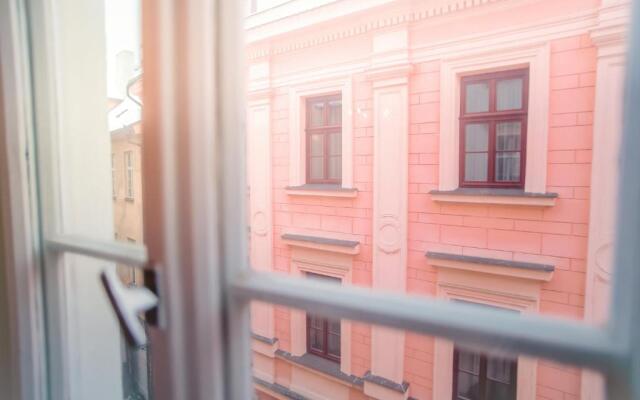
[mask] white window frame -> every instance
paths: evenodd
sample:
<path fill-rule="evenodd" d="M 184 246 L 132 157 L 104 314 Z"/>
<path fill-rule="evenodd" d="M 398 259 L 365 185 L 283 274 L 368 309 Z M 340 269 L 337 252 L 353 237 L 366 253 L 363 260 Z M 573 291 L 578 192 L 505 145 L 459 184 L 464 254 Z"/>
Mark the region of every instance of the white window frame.
<path fill-rule="evenodd" d="M 111 164 L 112 184 L 112 194 L 114 199 L 118 198 L 117 197 L 117 179 L 115 162 L 116 158 L 116 154 L 112 152 L 111 157 Z"/>
<path fill-rule="evenodd" d="M 177 3 L 170 0 L 144 1 L 145 80 L 146 114 L 145 127 L 154 133 L 145 137 L 144 163 L 147 170 L 163 172 L 147 176 L 146 197 L 154 199 L 145 210 L 145 237 L 150 257 L 162 265 L 162 314 L 167 322 L 163 329 L 152 330 L 153 343 L 166 351 L 155 353 L 156 365 L 163 365 L 153 377 L 157 399 L 243 399 L 252 397 L 248 305 L 253 299 L 323 313 L 332 318 L 351 319 L 443 337 L 469 345 L 485 347 L 497 344 L 514 352 L 587 367 L 603 372 L 608 382 L 607 393 L 610 399 L 640 399 L 640 291 L 636 290 L 640 283 L 640 248 L 636 242 L 640 234 L 640 183 L 637 178 L 640 160 L 635 153 L 640 146 L 640 113 L 635 109 L 640 102 L 640 2 L 633 2 L 636 23 L 631 23 L 621 176 L 617 251 L 612 303 L 609 324 L 599 327 L 537 315 L 522 317 L 475 307 L 324 284 L 303 279 L 249 271 L 247 263 L 245 209 L 237 206 L 245 200 L 244 158 L 243 111 L 246 106 L 240 88 L 242 80 L 242 3 L 231 0 L 187 0 Z M 66 254 L 84 255 L 135 265 L 145 265 L 147 254 L 114 241 L 72 236 L 40 227 L 35 219 L 30 224 L 45 235 L 41 244 L 36 240 L 26 242 L 27 253 L 54 260 Z M 27 376 L 16 384 L 28 393 L 27 383 L 35 383 L 39 389 L 47 386 L 28 365 L 32 361 L 22 357 L 16 364 Z M 10 22 L 25 21 L 27 15 L 18 0 L 12 0 L 7 15 Z M 21 88 L 28 87 L 28 76 L 15 69 L 3 70 L 3 84 L 14 78 Z M 3 210 L 9 209 L 11 216 L 29 207 L 33 198 L 17 197 L 18 204 L 2 202 Z M 11 189 L 20 188 L 26 175 L 14 166 L 0 171 L 14 178 L 9 184 Z M 15 67 L 26 60 L 26 40 L 19 55 L 2 48 L 3 63 L 7 54 Z M 52 23 L 51 16 L 38 4 L 31 23 Z M 25 140 L 30 129 L 11 131 L 2 125 L 3 144 L 15 134 Z M 14 122 L 31 121 L 21 113 L 4 113 Z M 39 134 L 40 145 L 51 146 L 56 141 L 44 133 Z M 19 316 L 28 318 L 38 315 L 37 311 L 21 308 Z M 16 260 L 8 259 L 7 268 L 20 274 Z M 33 323 L 19 323 L 18 332 L 26 334 Z M 22 234 L 3 225 L 5 237 Z M 45 347 L 36 343 L 26 349 L 38 349 L 44 355 Z M 51 374 L 60 360 L 54 357 L 50 362 Z M 46 97 L 41 104 L 56 103 L 52 97 Z M 55 181 L 38 190 L 55 189 Z M 48 79 L 36 70 L 36 80 Z M 45 204 L 42 213 L 52 212 Z M 187 200 L 191 207 L 179 206 Z"/>
<path fill-rule="evenodd" d="M 133 151 L 129 150 L 124 152 L 125 177 L 125 198 L 128 200 L 133 200 L 135 195 L 134 190 L 134 158 Z"/>

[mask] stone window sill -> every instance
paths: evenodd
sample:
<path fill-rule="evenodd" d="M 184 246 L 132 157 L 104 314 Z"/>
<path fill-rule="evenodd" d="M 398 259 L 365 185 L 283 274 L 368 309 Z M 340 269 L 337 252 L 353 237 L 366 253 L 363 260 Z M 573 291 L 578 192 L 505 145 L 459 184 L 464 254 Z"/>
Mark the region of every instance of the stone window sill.
<path fill-rule="evenodd" d="M 281 236 L 284 243 L 289 245 L 294 246 L 345 254 L 354 255 L 359 254 L 360 246 L 358 241 L 345 240 L 295 234 L 286 233 Z"/>
<path fill-rule="evenodd" d="M 558 197 L 557 193 L 532 193 L 519 189 L 483 188 L 457 188 L 459 189 L 445 191 L 439 190 L 434 190 L 430 191 L 431 196 L 434 201 L 449 203 L 486 204 L 549 207 L 555 205 L 556 198 Z"/>
<path fill-rule="evenodd" d="M 499 259 L 434 252 L 426 252 L 427 259 L 433 267 L 440 268 L 460 270 L 514 278 L 525 279 L 533 281 L 549 282 L 552 278 L 555 267 L 552 265 Z"/>
<path fill-rule="evenodd" d="M 347 375 L 340 370 L 340 364 L 314 355 L 306 352 L 303 356 L 294 356 L 287 352 L 282 350 L 277 350 L 276 355 L 279 357 L 301 366 L 327 375 L 331 377 L 352 385 L 361 386 L 363 385 L 363 379 L 354 375 Z"/>
<path fill-rule="evenodd" d="M 357 197 L 358 190 L 354 188 L 344 188 L 339 185 L 333 184 L 304 184 L 306 185 L 294 186 L 288 186 L 285 188 L 287 195 L 298 196 L 330 197 L 353 198 Z"/>

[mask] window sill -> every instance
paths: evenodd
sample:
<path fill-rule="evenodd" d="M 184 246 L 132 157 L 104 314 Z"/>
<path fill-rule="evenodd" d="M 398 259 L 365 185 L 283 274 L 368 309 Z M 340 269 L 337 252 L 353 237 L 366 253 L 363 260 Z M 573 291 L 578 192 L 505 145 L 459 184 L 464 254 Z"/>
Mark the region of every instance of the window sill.
<path fill-rule="evenodd" d="M 520 189 L 480 188 L 458 188 L 458 189 L 446 191 L 436 190 L 429 191 L 433 200 L 438 202 L 455 203 L 485 204 L 504 205 L 531 206 L 546 207 L 554 206 L 557 197 L 557 193 L 535 193 L 525 192 Z"/>
<path fill-rule="evenodd" d="M 278 339 L 274 338 L 269 338 L 253 333 L 252 334 L 252 349 L 257 352 L 269 357 L 273 358 L 278 348 Z"/>
<path fill-rule="evenodd" d="M 336 184 L 305 184 L 298 186 L 288 186 L 285 188 L 288 195 L 297 196 L 331 197 L 350 198 L 355 198 L 359 191 L 355 188 L 344 188 Z"/>
<path fill-rule="evenodd" d="M 283 350 L 277 350 L 276 355 L 281 358 L 293 363 L 314 371 L 322 373 L 346 383 L 353 385 L 362 386 L 363 382 L 362 378 L 354 375 L 347 375 L 340 370 L 340 364 L 306 352 L 303 356 L 295 356 Z"/>
<path fill-rule="evenodd" d="M 555 267 L 552 265 L 499 259 L 435 252 L 426 252 L 427 261 L 433 266 L 437 268 L 453 269 L 501 276 L 536 281 L 547 282 L 551 280 Z"/>
<path fill-rule="evenodd" d="M 125 197 L 125 201 L 133 203 L 134 202 L 134 198 L 132 197 Z"/>
<path fill-rule="evenodd" d="M 345 254 L 354 255 L 358 254 L 360 249 L 359 242 L 357 241 L 345 240 L 320 237 L 306 235 L 292 234 L 285 233 L 281 237 L 284 243 L 289 245 L 294 246 Z"/>

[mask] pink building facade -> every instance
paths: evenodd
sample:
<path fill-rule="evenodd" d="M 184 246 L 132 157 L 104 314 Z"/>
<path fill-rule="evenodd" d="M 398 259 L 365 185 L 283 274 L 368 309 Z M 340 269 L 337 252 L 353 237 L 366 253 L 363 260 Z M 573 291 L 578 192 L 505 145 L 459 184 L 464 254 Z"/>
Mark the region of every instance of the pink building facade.
<path fill-rule="evenodd" d="M 628 0 L 500 0 L 368 1 L 332 0 L 309 5 L 301 1 L 286 2 L 251 14 L 246 20 L 249 92 L 247 105 L 250 239 L 253 268 L 383 290 L 501 308 L 511 312 L 549 314 L 596 324 L 606 319 L 615 209 Z M 277 305 L 254 304 L 252 316 L 254 373 L 260 398 L 359 399 L 601 399 L 599 378 L 582 370 L 526 357 L 506 358 L 462 348 L 448 340 L 348 321 L 334 321 Z"/>

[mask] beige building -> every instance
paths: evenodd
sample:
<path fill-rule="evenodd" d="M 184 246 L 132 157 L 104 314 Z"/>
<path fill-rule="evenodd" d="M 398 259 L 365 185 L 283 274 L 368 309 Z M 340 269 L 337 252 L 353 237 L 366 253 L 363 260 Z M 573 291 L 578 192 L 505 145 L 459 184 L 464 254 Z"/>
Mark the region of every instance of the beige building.
<path fill-rule="evenodd" d="M 111 138 L 111 161 L 113 189 L 114 233 L 116 239 L 120 241 L 139 244 L 143 243 L 142 206 L 141 150 L 142 144 L 141 105 L 139 101 L 142 83 L 139 75 L 131 80 L 127 86 L 126 97 L 109 110 L 109 126 Z M 140 283 L 140 271 L 133 277 L 133 270 L 120 265 L 118 269 L 121 277 L 127 283 Z"/>

